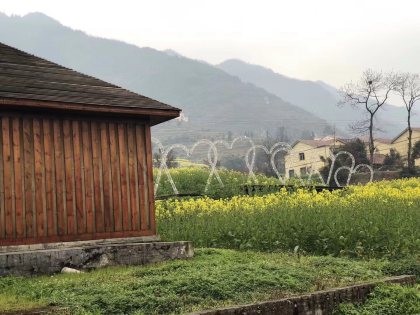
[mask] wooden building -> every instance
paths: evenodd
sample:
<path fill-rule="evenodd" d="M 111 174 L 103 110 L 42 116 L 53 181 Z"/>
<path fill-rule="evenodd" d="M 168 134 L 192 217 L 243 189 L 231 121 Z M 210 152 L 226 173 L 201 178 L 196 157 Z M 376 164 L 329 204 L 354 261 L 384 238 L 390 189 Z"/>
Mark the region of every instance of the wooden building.
<path fill-rule="evenodd" d="M 0 43 L 0 242 L 0 246 L 155 235 L 155 226 L 151 142 L 151 126 L 179 116 L 180 110 L 92 77 L 77 72 Z"/>

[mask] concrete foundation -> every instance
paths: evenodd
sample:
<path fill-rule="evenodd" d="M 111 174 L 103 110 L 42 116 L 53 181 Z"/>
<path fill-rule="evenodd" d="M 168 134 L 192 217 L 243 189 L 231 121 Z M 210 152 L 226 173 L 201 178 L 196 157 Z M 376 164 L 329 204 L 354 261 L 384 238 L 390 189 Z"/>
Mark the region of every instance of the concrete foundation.
<path fill-rule="evenodd" d="M 131 238 L 124 239 L 78 242 L 35 245 L 25 246 L 27 245 L 0 248 L 0 276 L 3 277 L 8 275 L 21 276 L 27 276 L 43 274 L 49 275 L 60 272 L 63 267 L 69 267 L 81 270 L 89 270 L 108 266 L 131 265 L 135 266 L 177 259 L 185 259 L 193 257 L 194 251 L 192 242 L 149 242 L 145 239 Z"/>

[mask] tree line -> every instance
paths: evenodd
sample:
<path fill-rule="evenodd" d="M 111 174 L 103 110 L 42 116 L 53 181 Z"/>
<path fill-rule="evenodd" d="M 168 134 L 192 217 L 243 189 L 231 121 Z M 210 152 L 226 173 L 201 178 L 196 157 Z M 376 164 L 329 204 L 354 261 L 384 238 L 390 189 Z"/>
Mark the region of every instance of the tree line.
<path fill-rule="evenodd" d="M 350 130 L 355 134 L 362 135 L 369 134 L 369 146 L 370 164 L 373 168 L 374 156 L 374 133 L 382 129 L 376 125 L 375 120 L 378 114 L 383 108 L 391 94 L 398 95 L 405 105 L 407 112 L 408 142 L 407 156 L 408 162 L 408 167 L 414 169 L 418 148 L 415 148 L 413 156 L 412 130 L 411 121 L 414 106 L 420 98 L 420 78 L 419 74 L 406 72 L 389 72 L 385 73 L 367 69 L 361 76 L 357 82 L 350 82 L 339 89 L 340 99 L 338 106 L 350 106 L 354 108 L 361 108 L 364 112 L 364 116 L 359 120 L 349 126 Z"/>

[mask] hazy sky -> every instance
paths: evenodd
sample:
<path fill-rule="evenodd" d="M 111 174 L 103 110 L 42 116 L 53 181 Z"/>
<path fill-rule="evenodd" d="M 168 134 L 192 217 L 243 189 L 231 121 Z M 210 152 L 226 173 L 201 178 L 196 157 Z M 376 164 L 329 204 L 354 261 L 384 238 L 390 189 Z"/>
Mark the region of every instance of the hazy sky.
<path fill-rule="evenodd" d="M 69 1 L 29 0 L 1 0 L 0 10 L 8 14 L 22 15 L 36 11 L 44 13 L 75 29 L 80 29 L 92 35 L 122 40 L 142 47 L 147 46 L 162 50 L 171 48 L 188 57 L 207 61 L 216 64 L 230 58 L 238 58 L 251 63 L 263 65 L 283 74 L 300 79 L 322 80 L 335 86 L 357 79 L 363 70 L 370 67 L 376 70 L 399 70 L 420 72 L 420 1 L 354 0 L 343 1 L 311 0 L 268 1 L 222 0 L 163 0 L 111 1 L 73 0 Z"/>

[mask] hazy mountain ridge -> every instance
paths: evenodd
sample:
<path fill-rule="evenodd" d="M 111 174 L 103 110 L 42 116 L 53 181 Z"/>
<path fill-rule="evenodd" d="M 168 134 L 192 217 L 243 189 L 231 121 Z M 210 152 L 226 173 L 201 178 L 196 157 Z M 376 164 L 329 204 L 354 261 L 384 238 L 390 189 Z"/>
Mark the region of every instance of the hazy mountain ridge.
<path fill-rule="evenodd" d="M 216 67 L 180 56 L 174 51 L 161 52 L 151 48 L 142 48 L 119 41 L 93 37 L 83 32 L 73 30 L 39 12 L 22 17 L 16 16 L 9 17 L 0 13 L 0 41 L 7 44 L 81 72 L 91 75 L 133 91 L 182 109 L 185 115 L 189 117 L 189 127 L 195 129 L 206 128 L 226 132 L 230 130 L 242 133 L 251 130 L 262 132 L 270 126 L 284 125 L 291 129 L 310 130 L 320 134 L 326 122 L 299 107 L 286 102 L 280 98 L 250 83 L 246 83 Z M 174 123 L 165 125 L 174 128 Z"/>
<path fill-rule="evenodd" d="M 249 82 L 261 87 L 274 94 L 279 95 L 285 100 L 308 110 L 314 111 L 326 101 L 334 101 L 331 95 L 316 83 L 311 81 L 306 80 L 306 81 L 290 78 L 281 74 L 276 73 L 272 70 L 258 65 L 252 65 L 237 59 L 230 59 L 216 66 L 229 73 L 238 77 L 245 82 Z M 311 99 L 311 104 L 308 104 L 308 99 Z"/>
<path fill-rule="evenodd" d="M 230 59 L 216 66 L 229 73 L 238 77 L 243 81 L 252 83 L 263 88 L 287 101 L 297 105 L 311 112 L 344 130 L 349 123 L 358 120 L 363 115 L 363 111 L 353 109 L 349 107 L 338 107 L 337 104 L 339 97 L 338 90 L 322 81 L 306 81 L 290 78 L 280 74 L 276 73 L 272 70 L 258 65 L 249 64 L 237 59 Z M 383 136 L 390 137 L 394 137 L 406 127 L 406 112 L 405 108 L 394 106 L 387 104 L 378 116 L 378 121 L 387 132 Z M 413 116 L 413 123 L 420 126 L 420 121 L 419 116 Z"/>

